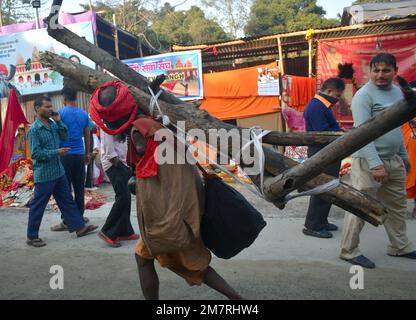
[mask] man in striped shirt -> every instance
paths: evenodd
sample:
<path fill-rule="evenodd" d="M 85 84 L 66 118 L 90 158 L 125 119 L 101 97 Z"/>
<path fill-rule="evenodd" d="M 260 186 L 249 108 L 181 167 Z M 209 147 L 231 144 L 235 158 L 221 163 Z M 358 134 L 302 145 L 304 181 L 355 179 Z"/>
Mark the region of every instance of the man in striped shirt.
<path fill-rule="evenodd" d="M 68 224 L 70 233 L 75 231 L 78 237 L 84 236 L 97 228 L 97 226 L 90 225 L 86 226 L 75 202 L 72 197 L 60 157 L 66 154 L 70 148 L 59 148 L 60 139 L 67 139 L 68 134 L 67 127 L 63 124 L 59 113 L 53 111 L 50 97 L 43 96 L 36 99 L 34 105 L 37 116 L 28 133 L 30 151 L 31 157 L 34 161 L 33 167 L 35 187 L 35 195 L 30 207 L 27 234 L 27 244 L 36 247 L 41 247 L 47 245 L 39 236 L 39 230 L 45 208 L 49 200 L 51 195 L 53 195 L 63 216 Z"/>

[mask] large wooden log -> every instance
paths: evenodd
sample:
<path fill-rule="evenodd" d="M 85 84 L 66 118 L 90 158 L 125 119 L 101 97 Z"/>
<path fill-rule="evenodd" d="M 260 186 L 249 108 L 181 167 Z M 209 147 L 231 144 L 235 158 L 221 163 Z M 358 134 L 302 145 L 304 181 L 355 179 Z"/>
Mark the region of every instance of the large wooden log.
<path fill-rule="evenodd" d="M 334 142 L 328 145 L 301 164 L 288 170 L 277 176 L 266 181 L 264 191 L 270 198 L 280 199 L 292 191 L 297 189 L 309 180 L 319 175 L 329 164 L 343 159 L 372 141 L 407 122 L 416 116 L 416 100 L 410 91 L 408 92 L 407 99 L 399 102 L 373 117 L 358 127 L 351 130 L 338 139 Z"/>
<path fill-rule="evenodd" d="M 85 39 L 80 37 L 68 29 L 61 25 L 50 26 L 49 22 L 52 16 L 56 15 L 63 1 L 61 0 L 54 0 L 50 16 L 45 21 L 48 25 L 48 34 L 60 42 L 77 51 L 84 55 L 123 81 L 147 93 L 147 88 L 149 84 L 148 80 L 144 77 L 130 68 L 125 64 L 105 51 L 99 48 Z M 321 133 L 297 133 L 271 132 L 269 135 L 263 138 L 263 142 L 274 145 L 285 146 L 319 146 L 327 144 L 339 137 L 339 133 L 333 133 L 329 132 Z M 163 92 L 160 99 L 170 104 L 180 105 L 185 106 L 184 102 L 167 92 Z M 81 89 L 75 81 L 69 79 L 65 79 L 65 83 L 70 83 L 73 88 Z M 197 107 L 200 103 L 193 102 Z"/>
<path fill-rule="evenodd" d="M 382 221 L 382 217 L 385 212 L 383 206 L 377 201 L 357 191 L 349 186 L 342 185 L 320 196 L 328 200 L 360 217 L 374 225 L 379 225 Z M 109 81 L 115 80 L 109 75 L 72 62 L 65 58 L 49 52 L 41 53 L 41 60 L 42 64 L 49 67 L 67 77 L 77 81 L 80 87 L 86 92 L 90 93 L 98 87 Z M 208 133 L 210 129 L 224 129 L 230 132 L 234 132 L 229 135 L 233 136 L 236 134 L 238 139 L 242 139 L 239 133 L 239 128 L 225 123 L 209 115 L 206 111 L 200 110 L 189 104 L 172 105 L 162 101 L 160 103 L 161 110 L 174 122 L 186 120 L 186 130 L 195 129 L 200 129 Z M 266 175 L 273 176 L 278 175 L 292 167 L 298 164 L 290 159 L 269 149 L 264 148 L 266 163 Z M 146 93 L 131 85 L 127 84 L 131 92 L 139 105 L 141 111 L 148 114 L 149 110 L 148 106 L 150 101 L 150 96 Z M 323 174 L 305 184 L 302 189 L 306 190 L 311 189 L 319 185 L 332 179 L 328 176 Z M 236 151 L 234 146 L 230 145 L 230 153 L 236 152 L 240 152 L 239 146 Z"/>
<path fill-rule="evenodd" d="M 326 145 L 334 141 L 343 135 L 343 132 L 284 132 L 272 131 L 262 139 L 262 142 L 274 145 L 283 146 L 321 146 Z"/>
<path fill-rule="evenodd" d="M 54 0 L 51 7 L 51 13 L 45 20 L 48 26 L 47 31 L 49 35 L 71 48 L 76 48 L 77 51 L 98 64 L 103 68 L 109 71 L 117 77 L 134 86 L 146 92 L 149 83 L 148 79 L 133 70 L 121 61 L 95 45 L 80 37 L 68 29 L 56 23 L 49 23 L 52 17 L 56 17 L 62 4 L 63 0 Z M 172 104 L 183 104 L 181 100 L 174 96 L 165 92 L 161 95 L 160 99 Z"/>

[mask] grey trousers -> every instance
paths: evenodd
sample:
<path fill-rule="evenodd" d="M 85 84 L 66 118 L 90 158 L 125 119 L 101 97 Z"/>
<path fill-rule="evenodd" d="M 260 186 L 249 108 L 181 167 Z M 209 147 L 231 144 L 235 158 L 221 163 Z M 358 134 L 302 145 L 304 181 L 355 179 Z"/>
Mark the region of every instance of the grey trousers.
<path fill-rule="evenodd" d="M 403 161 L 398 155 L 392 159 L 383 161 L 388 174 L 388 180 L 381 184 L 375 181 L 373 178 L 367 162 L 364 158 L 353 158 L 351 170 L 351 185 L 355 188 L 371 196 L 375 197 L 385 205 L 387 210 L 386 218 L 384 224 L 390 243 L 387 249 L 387 253 L 391 255 L 402 255 L 413 251 L 414 247 L 407 237 L 405 217 L 407 208 L 406 191 L 406 173 Z M 340 258 L 345 259 L 351 259 L 360 255 L 359 246 L 360 239 L 359 236 L 361 231 L 364 226 L 365 221 L 358 217 L 350 213 L 346 212 L 344 220 L 341 247 Z"/>

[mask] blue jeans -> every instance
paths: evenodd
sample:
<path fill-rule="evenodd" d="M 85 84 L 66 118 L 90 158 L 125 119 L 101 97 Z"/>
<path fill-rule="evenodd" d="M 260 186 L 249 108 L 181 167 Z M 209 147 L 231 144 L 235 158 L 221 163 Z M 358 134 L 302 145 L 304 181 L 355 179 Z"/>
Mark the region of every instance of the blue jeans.
<path fill-rule="evenodd" d="M 85 202 L 84 198 L 85 190 L 85 162 L 84 155 L 74 154 L 69 154 L 61 157 L 61 161 L 64 167 L 69 184 L 71 190 L 71 184 L 74 191 L 74 197 L 77 204 L 78 208 L 82 215 L 84 214 Z M 62 216 L 63 221 L 64 220 Z"/>
<path fill-rule="evenodd" d="M 35 183 L 34 198 L 30 207 L 27 234 L 27 239 L 35 239 L 39 238 L 39 230 L 45 209 L 52 194 L 53 195 L 64 218 L 69 228 L 69 232 L 73 232 L 82 229 L 85 225 L 77 206 L 71 195 L 69 185 L 66 176 L 63 176 L 55 180 L 43 183 Z"/>

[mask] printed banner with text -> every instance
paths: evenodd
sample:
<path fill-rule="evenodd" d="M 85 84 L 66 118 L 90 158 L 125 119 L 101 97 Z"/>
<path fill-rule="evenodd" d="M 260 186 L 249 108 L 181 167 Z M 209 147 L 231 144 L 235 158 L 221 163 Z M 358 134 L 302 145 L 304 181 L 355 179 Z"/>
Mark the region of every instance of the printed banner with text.
<path fill-rule="evenodd" d="M 129 67 L 147 78 L 151 81 L 157 76 L 161 74 L 166 74 L 167 78 L 162 85 L 162 87 L 182 100 L 186 100 L 203 99 L 202 65 L 201 52 L 197 50 L 195 51 L 178 52 L 125 60 L 123 60 Z"/>
<path fill-rule="evenodd" d="M 63 84 L 63 78 L 60 74 L 45 67 L 40 63 L 39 52 L 44 51 L 50 51 L 92 68 L 95 68 L 95 63 L 59 42 L 58 42 L 48 35 L 46 28 L 43 29 L 33 30 L 2 36 L 0 36 L 0 98 L 8 96 L 8 87 L 7 83 L 9 82 L 18 90 L 21 95 L 37 94 L 62 90 Z M 85 37 L 87 41 L 94 43 L 94 39 L 92 25 L 91 21 L 67 25 L 66 27 L 80 36 Z"/>

